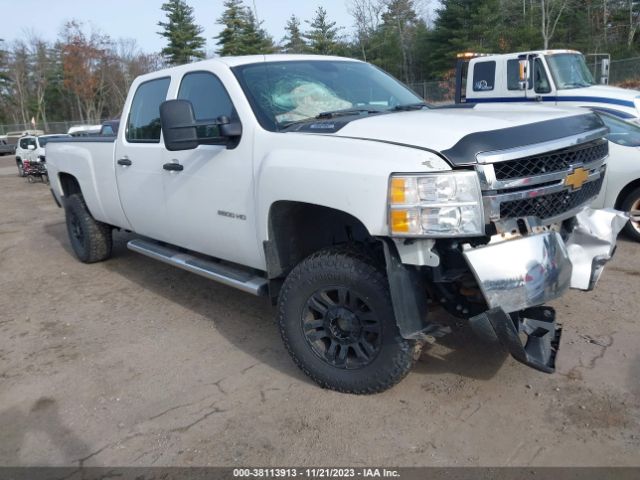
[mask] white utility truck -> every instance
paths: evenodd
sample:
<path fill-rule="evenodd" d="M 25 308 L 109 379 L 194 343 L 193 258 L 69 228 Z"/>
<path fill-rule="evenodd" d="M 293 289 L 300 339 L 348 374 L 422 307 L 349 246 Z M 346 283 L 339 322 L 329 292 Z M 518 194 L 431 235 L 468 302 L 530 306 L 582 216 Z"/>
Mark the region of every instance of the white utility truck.
<path fill-rule="evenodd" d="M 640 91 L 620 88 L 596 83 L 586 63 L 585 58 L 580 52 L 571 50 L 546 50 L 493 55 L 469 53 L 459 54 L 456 73 L 456 103 L 508 103 L 543 102 L 548 105 L 587 107 L 610 113 L 625 119 L 638 119 L 640 115 Z M 605 81 L 608 77 L 609 62 L 605 61 L 602 68 Z"/>
<path fill-rule="evenodd" d="M 535 105 L 512 107 L 429 108 L 404 85 L 368 63 L 336 57 L 277 55 L 213 59 L 142 76 L 133 82 L 121 117 L 123 124 L 115 138 L 89 137 L 50 142 L 47 152 L 53 195 L 65 211 L 70 243 L 79 260 L 89 263 L 108 259 L 112 252 L 112 230 L 120 229 L 140 235 L 128 242 L 129 249 L 256 295 L 268 295 L 278 307 L 279 325 L 286 348 L 301 369 L 323 387 L 354 393 L 375 393 L 390 387 L 406 375 L 418 356 L 422 344 L 448 332 L 448 328 L 434 323 L 432 311 L 442 306 L 522 362 L 541 371 L 553 372 L 561 331 L 552 308 L 541 305 L 564 294 L 570 288 L 591 290 L 614 249 L 616 236 L 628 218 L 619 212 L 591 210 L 587 207 L 602 187 L 608 152 L 607 129 L 593 112 L 544 108 Z"/>

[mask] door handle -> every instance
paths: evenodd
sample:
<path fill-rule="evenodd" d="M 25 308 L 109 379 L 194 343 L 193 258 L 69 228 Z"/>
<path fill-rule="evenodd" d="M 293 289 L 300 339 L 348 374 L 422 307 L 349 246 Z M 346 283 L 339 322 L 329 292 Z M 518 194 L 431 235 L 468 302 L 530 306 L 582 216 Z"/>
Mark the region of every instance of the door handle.
<path fill-rule="evenodd" d="M 167 163 L 163 165 L 163 169 L 169 171 L 174 171 L 176 172 L 183 171 L 184 168 L 182 164 L 176 163 Z"/>
<path fill-rule="evenodd" d="M 132 161 L 126 158 L 122 158 L 124 159 L 119 159 L 117 162 L 118 165 L 125 166 L 130 166 L 132 165 Z"/>

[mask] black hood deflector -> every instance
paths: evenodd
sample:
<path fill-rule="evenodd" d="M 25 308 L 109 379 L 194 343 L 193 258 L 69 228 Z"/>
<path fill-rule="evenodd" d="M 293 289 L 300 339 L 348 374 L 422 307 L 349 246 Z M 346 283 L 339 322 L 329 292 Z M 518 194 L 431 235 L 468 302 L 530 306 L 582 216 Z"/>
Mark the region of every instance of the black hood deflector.
<path fill-rule="evenodd" d="M 495 130 L 473 133 L 464 137 L 451 148 L 440 152 L 453 166 L 471 165 L 477 163 L 476 154 L 486 152 L 505 150 L 551 141 L 582 134 L 606 127 L 600 118 L 595 113 L 586 113 L 586 114 Z"/>

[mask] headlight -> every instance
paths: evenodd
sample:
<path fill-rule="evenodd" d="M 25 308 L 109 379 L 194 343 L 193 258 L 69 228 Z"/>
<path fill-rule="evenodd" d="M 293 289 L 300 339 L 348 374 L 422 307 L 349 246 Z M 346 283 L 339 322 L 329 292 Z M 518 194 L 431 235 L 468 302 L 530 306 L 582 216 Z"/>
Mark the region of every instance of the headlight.
<path fill-rule="evenodd" d="M 477 174 L 473 172 L 450 172 L 448 173 L 417 175 L 395 175 L 391 177 L 389 193 L 389 216 L 390 232 L 392 236 L 420 237 L 484 236 L 484 222 L 481 192 Z"/>

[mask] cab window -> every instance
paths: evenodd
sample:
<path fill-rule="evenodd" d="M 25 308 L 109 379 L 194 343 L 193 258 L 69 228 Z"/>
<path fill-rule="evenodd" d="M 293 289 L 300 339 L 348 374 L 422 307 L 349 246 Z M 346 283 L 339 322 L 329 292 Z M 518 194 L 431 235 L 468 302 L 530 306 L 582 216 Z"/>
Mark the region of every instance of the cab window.
<path fill-rule="evenodd" d="M 534 87 L 536 93 L 544 94 L 551 92 L 551 88 L 542 60 L 538 58 L 534 60 L 536 61 L 530 60 L 529 65 L 529 69 L 532 73 L 533 83 L 529 80 L 527 89 L 530 90 Z M 519 90 L 519 80 L 520 76 L 519 71 L 519 60 L 517 59 L 507 60 L 507 87 L 509 91 Z"/>
<path fill-rule="evenodd" d="M 473 78 L 473 90 L 477 92 L 490 91 L 494 90 L 495 81 L 496 61 L 487 61 L 485 62 L 480 62 L 475 64 Z"/>
<path fill-rule="evenodd" d="M 223 116 L 231 119 L 238 118 L 230 97 L 223 84 L 214 74 L 207 72 L 193 72 L 185 75 L 182 80 L 178 94 L 178 99 L 189 100 L 193 106 L 196 121 L 210 121 L 215 122 L 218 118 Z M 218 125 L 197 126 L 197 134 L 199 139 L 205 143 L 209 140 L 213 142 L 220 140 L 219 129 Z"/>
<path fill-rule="evenodd" d="M 536 58 L 533 71 L 534 83 L 534 88 L 535 92 L 543 94 L 551 92 L 551 88 L 549 80 L 543 63 L 540 58 Z"/>
<path fill-rule="evenodd" d="M 128 142 L 135 143 L 159 143 L 161 132 L 160 117 L 159 108 L 161 103 L 165 101 L 170 83 L 170 77 L 148 81 L 139 86 L 134 96 L 131 107 L 127 124 L 126 138 Z"/>

